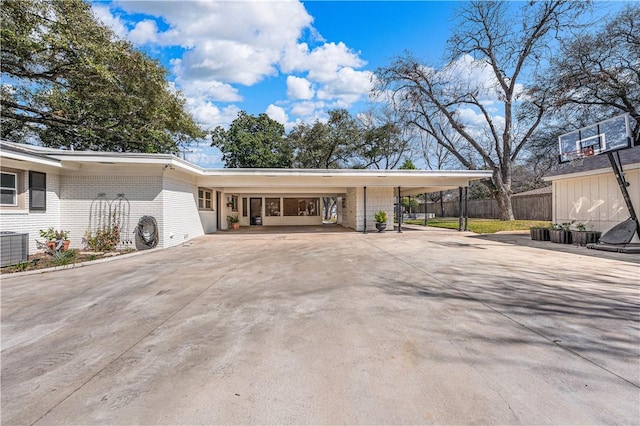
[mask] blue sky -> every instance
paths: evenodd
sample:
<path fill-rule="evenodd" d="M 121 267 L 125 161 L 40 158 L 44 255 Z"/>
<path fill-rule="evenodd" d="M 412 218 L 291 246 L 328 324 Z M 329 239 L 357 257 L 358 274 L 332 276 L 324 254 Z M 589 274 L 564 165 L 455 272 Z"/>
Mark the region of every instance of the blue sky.
<path fill-rule="evenodd" d="M 354 115 L 372 106 L 368 97 L 373 72 L 376 68 L 388 65 L 394 57 L 408 51 L 432 65 L 443 64 L 446 40 L 451 33 L 458 2 L 418 1 L 401 2 L 383 1 L 366 2 L 316 1 L 192 1 L 117 1 L 92 3 L 96 15 L 120 36 L 129 39 L 138 47 L 159 60 L 169 70 L 172 83 L 183 92 L 187 100 L 186 107 L 200 125 L 208 129 L 229 125 L 241 109 L 253 114 L 266 113 L 289 129 L 297 123 L 326 119 L 326 111 L 333 108 L 348 108 Z M 190 148 L 187 159 L 205 167 L 221 167 L 220 153 L 204 141 Z M 606 3 L 605 9 L 618 9 L 623 3 Z"/>

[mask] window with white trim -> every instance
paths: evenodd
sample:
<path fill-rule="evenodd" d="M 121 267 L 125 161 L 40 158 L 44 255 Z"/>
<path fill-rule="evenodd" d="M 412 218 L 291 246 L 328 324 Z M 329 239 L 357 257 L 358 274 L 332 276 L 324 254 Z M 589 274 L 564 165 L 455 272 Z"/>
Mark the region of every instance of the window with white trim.
<path fill-rule="evenodd" d="M 16 173 L 6 172 L 1 172 L 0 185 L 0 205 L 5 206 L 18 206 L 18 176 Z"/>
<path fill-rule="evenodd" d="M 213 210 L 213 199 L 212 194 L 214 193 L 210 190 L 205 188 L 198 188 L 198 208 L 201 210 Z"/>

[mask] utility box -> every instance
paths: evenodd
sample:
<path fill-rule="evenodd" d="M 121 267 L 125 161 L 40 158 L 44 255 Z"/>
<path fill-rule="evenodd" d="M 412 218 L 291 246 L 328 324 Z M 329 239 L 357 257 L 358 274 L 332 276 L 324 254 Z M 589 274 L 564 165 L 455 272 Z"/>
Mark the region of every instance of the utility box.
<path fill-rule="evenodd" d="M 0 234 L 0 267 L 3 267 L 28 261 L 28 241 L 29 233 L 19 233 L 8 231 L 2 231 Z"/>

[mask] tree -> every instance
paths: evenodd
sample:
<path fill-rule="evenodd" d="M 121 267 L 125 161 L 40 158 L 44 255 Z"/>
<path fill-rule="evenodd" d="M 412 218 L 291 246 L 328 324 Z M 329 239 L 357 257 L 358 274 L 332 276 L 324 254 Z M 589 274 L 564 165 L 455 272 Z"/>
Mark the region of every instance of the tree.
<path fill-rule="evenodd" d="M 311 125 L 303 123 L 298 125 L 291 130 L 287 138 L 295 150 L 294 166 L 301 168 L 321 168 L 330 169 L 351 167 L 361 136 L 360 130 L 356 121 L 346 109 L 329 110 L 329 120 L 325 123 L 318 121 Z"/>
<path fill-rule="evenodd" d="M 406 159 L 403 163 L 399 168 L 401 170 L 416 170 L 417 168 L 414 163 L 410 159 Z"/>
<path fill-rule="evenodd" d="M 595 33 L 584 33 L 572 36 L 563 41 L 558 55 L 554 58 L 548 71 L 539 78 L 536 94 L 543 90 L 549 90 L 553 95 L 550 100 L 555 112 L 560 113 L 567 120 L 565 132 L 621 113 L 629 113 L 633 121 L 633 135 L 636 145 L 640 144 L 640 4 L 628 4 L 622 11 Z"/>
<path fill-rule="evenodd" d="M 227 130 L 219 126 L 212 133 L 212 145 L 217 147 L 223 152 L 223 159 L 226 168 L 287 168 L 292 167 L 293 149 L 284 136 L 286 130 L 282 124 L 272 119 L 265 113 L 253 116 L 241 111 Z"/>
<path fill-rule="evenodd" d="M 384 110 L 371 110 L 359 116 L 359 126 L 361 134 L 359 139 L 360 143 L 355 154 L 358 158 L 356 162 L 358 168 L 369 168 L 374 167 L 378 169 L 391 169 L 396 168 L 400 161 L 406 156 L 411 154 L 411 138 L 405 126 L 400 126 L 392 115 L 394 111 Z"/>
<path fill-rule="evenodd" d="M 184 98 L 169 85 L 166 79 L 167 72 L 159 63 L 133 48 L 130 43 L 118 39 L 112 31 L 95 18 L 89 5 L 80 0 L 39 0 L 25 1 L 7 0 L 2 2 L 1 55 L 2 86 L 1 95 L 2 137 L 20 141 L 36 138 L 45 146 L 81 149 L 146 152 L 176 152 L 180 143 L 205 136 L 203 132 L 184 110 Z"/>
<path fill-rule="evenodd" d="M 558 1 L 526 2 L 517 12 L 509 2 L 494 2 L 474 1 L 464 3 L 458 14 L 460 21 L 455 33 L 449 40 L 449 63 L 439 69 L 422 64 L 408 53 L 394 61 L 389 67 L 377 69 L 378 78 L 376 90 L 379 94 L 389 91 L 394 108 L 400 111 L 405 122 L 425 132 L 454 156 L 466 169 L 492 169 L 491 189 L 498 203 L 501 220 L 514 219 L 511 201 L 512 167 L 540 124 L 547 111 L 544 96 L 526 103 L 522 82 L 533 80 L 539 62 L 545 58 L 549 41 L 555 34 L 571 26 L 585 7 L 584 2 Z M 520 105 L 528 103 L 527 114 L 520 114 Z M 471 113 L 481 125 L 464 119 Z"/>

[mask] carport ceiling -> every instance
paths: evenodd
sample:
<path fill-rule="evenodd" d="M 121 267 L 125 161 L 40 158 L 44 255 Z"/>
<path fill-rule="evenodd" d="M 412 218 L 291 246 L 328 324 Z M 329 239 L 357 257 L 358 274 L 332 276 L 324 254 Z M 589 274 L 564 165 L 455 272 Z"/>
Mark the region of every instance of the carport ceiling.
<path fill-rule="evenodd" d="M 236 189 L 240 192 L 255 191 L 276 192 L 280 189 L 299 190 L 303 189 L 315 192 L 322 191 L 338 193 L 345 192 L 347 188 L 360 187 L 401 187 L 401 195 L 413 195 L 426 192 L 432 192 L 461 187 L 468 186 L 470 181 L 491 177 L 491 171 L 448 171 L 402 170 L 365 170 L 343 169 L 330 170 L 320 169 L 217 169 L 203 171 L 202 175 L 198 176 L 198 185 L 208 187 L 224 188 L 228 191 Z"/>

